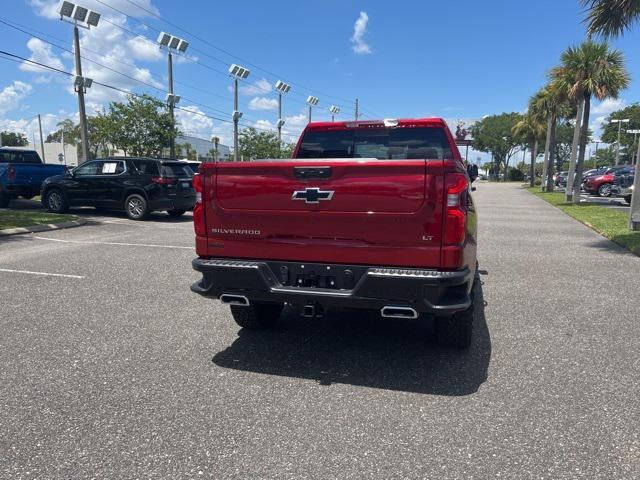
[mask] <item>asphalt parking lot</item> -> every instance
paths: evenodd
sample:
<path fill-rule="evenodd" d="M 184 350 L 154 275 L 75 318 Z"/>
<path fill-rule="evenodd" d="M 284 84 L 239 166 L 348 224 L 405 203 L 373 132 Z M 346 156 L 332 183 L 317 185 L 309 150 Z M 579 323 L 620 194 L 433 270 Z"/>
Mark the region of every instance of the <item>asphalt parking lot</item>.
<path fill-rule="evenodd" d="M 640 477 L 640 355 L 638 347 L 640 260 L 516 185 L 481 183 L 475 195 L 480 215 L 479 261 L 482 272 L 473 345 L 466 353 L 441 349 L 430 342 L 430 326 L 382 320 L 370 315 L 340 314 L 318 321 L 287 315 L 275 332 L 240 331 L 224 306 L 191 294 L 188 286 L 198 278 L 189 265 L 194 255 L 190 216 L 177 219 L 158 214 L 149 222 L 133 222 L 118 214 L 100 216 L 85 212 L 93 222 L 83 227 L 46 233 L 14 236 L 0 240 L 0 296 L 3 305 L 0 323 L 0 478 L 385 478 L 446 478 L 627 479 Z"/>

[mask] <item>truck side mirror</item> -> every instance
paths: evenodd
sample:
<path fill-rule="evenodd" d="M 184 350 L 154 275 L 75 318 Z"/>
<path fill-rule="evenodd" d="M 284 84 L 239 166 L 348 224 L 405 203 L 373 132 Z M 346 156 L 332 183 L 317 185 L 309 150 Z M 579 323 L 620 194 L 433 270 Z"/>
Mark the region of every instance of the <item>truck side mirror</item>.
<path fill-rule="evenodd" d="M 474 182 L 478 177 L 479 176 L 478 169 L 477 165 L 473 164 L 469 164 L 468 166 L 467 164 L 467 172 L 471 182 Z"/>

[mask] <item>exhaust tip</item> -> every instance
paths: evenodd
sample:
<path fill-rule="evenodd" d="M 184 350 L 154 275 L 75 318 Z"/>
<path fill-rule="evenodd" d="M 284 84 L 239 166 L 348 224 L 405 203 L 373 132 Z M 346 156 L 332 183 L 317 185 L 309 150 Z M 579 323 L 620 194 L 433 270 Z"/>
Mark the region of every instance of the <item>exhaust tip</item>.
<path fill-rule="evenodd" d="M 250 303 L 247 297 L 245 296 L 230 294 L 222 294 L 219 298 L 222 303 L 233 305 L 249 306 Z"/>
<path fill-rule="evenodd" d="M 394 306 L 386 306 L 381 309 L 381 316 L 384 318 L 395 318 L 416 319 L 418 318 L 418 314 L 416 310 L 412 308 L 408 307 Z"/>

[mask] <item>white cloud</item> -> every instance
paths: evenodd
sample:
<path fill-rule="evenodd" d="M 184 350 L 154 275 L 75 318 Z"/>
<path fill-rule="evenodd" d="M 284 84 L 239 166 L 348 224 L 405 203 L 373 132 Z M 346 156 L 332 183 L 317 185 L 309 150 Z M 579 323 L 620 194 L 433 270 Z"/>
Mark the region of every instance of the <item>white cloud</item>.
<path fill-rule="evenodd" d="M 272 91 L 272 86 L 268 80 L 263 78 L 256 81 L 252 84 L 239 86 L 239 94 L 249 96 L 263 95 Z"/>
<path fill-rule="evenodd" d="M 29 84 L 19 81 L 15 81 L 10 85 L 6 86 L 0 93 L 0 114 L 4 114 L 9 111 L 20 108 L 22 100 L 31 92 L 32 88 Z"/>
<path fill-rule="evenodd" d="M 205 113 L 196 106 L 185 106 L 175 110 L 176 119 L 180 129 L 186 135 L 198 137 L 198 138 L 209 139 L 213 136 L 214 127 L 214 123 L 212 119 L 203 115 Z"/>
<path fill-rule="evenodd" d="M 613 112 L 621 109 L 625 107 L 626 105 L 625 101 L 621 99 L 605 99 L 605 100 L 596 105 L 592 106 L 591 112 L 595 114 L 603 114 L 607 115 Z"/>
<path fill-rule="evenodd" d="M 156 61 L 160 60 L 164 57 L 160 49 L 157 45 L 152 42 L 148 39 L 142 36 L 138 36 L 127 40 L 127 45 L 130 49 L 130 52 L 133 58 L 149 61 Z"/>
<path fill-rule="evenodd" d="M 60 0 L 29 0 L 29 4 L 33 7 L 38 15 L 53 19 L 59 18 L 59 10 Z M 109 0 L 109 5 L 133 17 L 149 17 L 150 14 L 130 3 L 126 0 Z M 108 9 L 105 5 L 100 3 L 95 0 L 83 0 L 81 5 L 91 10 L 94 10 L 102 14 L 111 14 L 115 10 Z M 159 14 L 159 10 L 153 5 L 151 0 L 137 0 L 136 3 L 147 10 L 157 15 Z"/>
<path fill-rule="evenodd" d="M 363 55 L 364 54 L 371 54 L 372 52 L 370 46 L 364 41 L 364 36 L 367 31 L 367 29 L 369 18 L 367 12 L 361 11 L 359 16 L 354 24 L 354 29 L 353 34 L 351 38 L 352 46 L 352 50 L 357 54 Z"/>
<path fill-rule="evenodd" d="M 263 97 L 254 97 L 249 103 L 249 110 L 276 110 L 278 107 L 278 102 L 276 99 Z"/>
<path fill-rule="evenodd" d="M 29 142 L 32 143 L 35 135 L 36 142 L 39 142 L 39 127 L 37 117 L 25 119 L 23 118 L 17 120 L 11 119 L 0 119 L 0 130 L 21 133 L 27 136 Z M 46 140 L 47 135 L 57 130 L 57 123 L 64 119 L 66 117 L 52 114 L 45 114 L 41 115 L 43 136 Z"/>
<path fill-rule="evenodd" d="M 37 38 L 32 38 L 27 42 L 27 46 L 31 53 L 29 60 L 53 67 L 60 70 L 65 70 L 65 67 L 60 58 L 53 53 L 51 45 Z M 24 61 L 20 66 L 20 69 L 24 71 L 39 73 L 42 78 L 44 72 L 50 73 L 50 70 Z"/>

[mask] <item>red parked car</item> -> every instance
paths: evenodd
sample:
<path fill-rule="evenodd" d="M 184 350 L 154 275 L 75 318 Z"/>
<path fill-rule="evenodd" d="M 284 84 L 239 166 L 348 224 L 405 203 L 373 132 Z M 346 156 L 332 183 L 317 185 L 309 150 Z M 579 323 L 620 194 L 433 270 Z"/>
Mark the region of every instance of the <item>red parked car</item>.
<path fill-rule="evenodd" d="M 202 273 L 202 279 L 191 286 L 192 292 L 230 304 L 234 320 L 244 328 L 268 328 L 275 324 L 286 303 L 299 311 L 303 316 L 317 318 L 334 308 L 372 309 L 385 318 L 419 319 L 425 314 L 435 316 L 437 342 L 462 349 L 471 343 L 476 271 L 476 213 L 471 195 L 471 179 L 452 136 L 443 119 L 428 119 L 311 123 L 305 129 L 291 159 L 214 163 L 203 163 L 193 182 L 199 198 L 193 211 L 197 256 L 192 267 Z"/>
<path fill-rule="evenodd" d="M 618 166 L 616 167 L 612 167 L 606 170 L 603 174 L 599 175 L 589 176 L 584 183 L 584 190 L 588 193 L 603 197 L 609 197 L 611 194 L 616 172 L 629 167 L 627 166 Z"/>

